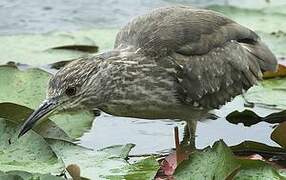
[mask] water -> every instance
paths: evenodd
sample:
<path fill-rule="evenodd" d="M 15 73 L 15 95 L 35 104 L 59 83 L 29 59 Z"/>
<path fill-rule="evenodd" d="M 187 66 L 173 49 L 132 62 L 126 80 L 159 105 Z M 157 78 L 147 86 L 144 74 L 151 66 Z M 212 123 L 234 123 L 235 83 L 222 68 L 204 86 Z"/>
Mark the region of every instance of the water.
<path fill-rule="evenodd" d="M 270 5 L 264 0 L 259 0 L 255 1 L 247 0 L 200 0 L 190 0 L 192 1 L 182 0 L 178 1 L 172 0 L 104 0 L 79 0 L 75 1 L 71 0 L 44 0 L 40 1 L 36 0 L 0 0 L 0 35 L 27 33 L 40 33 L 59 30 L 68 31 L 84 28 L 99 28 L 103 27 L 107 28 L 112 27 L 118 28 L 127 22 L 133 17 L 145 13 L 153 8 L 177 4 L 190 4 L 198 6 L 203 6 L 216 3 L 219 4 L 227 4 L 250 8 L 260 8 Z M 174 146 L 173 127 L 178 126 L 182 137 L 184 123 L 167 120 L 143 120 L 128 118 L 115 117 L 104 114 L 96 119 L 91 130 L 82 137 L 81 144 L 85 146 L 97 149 L 111 145 L 118 144 L 134 143 L 137 146 L 133 149 L 132 154 L 137 154 L 152 153 L 170 149 Z M 197 132 L 197 146 L 201 148 L 212 144 L 219 139 L 223 139 L 227 144 L 232 145 L 237 144 L 245 140 L 253 140 L 266 143 L 266 144 L 275 145 L 269 138 L 273 128 L 267 123 L 260 123 L 251 127 L 245 127 L 228 123 L 223 117 L 215 121 L 210 121 L 199 122 Z M 227 105 L 220 113 L 225 114 L 236 109 L 238 102 Z M 285 2 L 282 0 L 272 1 L 272 5 L 278 5 Z"/>

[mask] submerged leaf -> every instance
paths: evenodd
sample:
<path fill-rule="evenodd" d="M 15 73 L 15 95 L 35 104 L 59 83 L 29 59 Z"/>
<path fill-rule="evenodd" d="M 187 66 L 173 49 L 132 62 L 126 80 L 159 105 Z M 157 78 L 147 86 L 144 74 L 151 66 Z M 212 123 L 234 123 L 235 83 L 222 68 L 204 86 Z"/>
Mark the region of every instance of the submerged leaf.
<path fill-rule="evenodd" d="M 95 47 L 99 46 L 101 50 L 111 49 L 113 47 L 115 36 L 117 32 L 117 29 L 94 29 L 90 30 L 86 30 L 70 32 L 55 32 L 43 34 L 14 35 L 6 36 L 1 36 L 0 39 L 1 42 L 6 42 L 0 44 L 0 64 L 5 64 L 10 61 L 13 61 L 19 63 L 33 65 L 37 66 L 41 65 L 50 64 L 58 61 L 74 59 L 88 54 L 93 53 L 97 50 Z"/>
<path fill-rule="evenodd" d="M 43 138 L 32 131 L 25 136 L 20 139 L 17 138 L 18 127 L 13 123 L 3 119 L 0 119 L 0 170 L 4 172 L 14 170 L 18 170 L 25 171 L 33 173 L 38 173 L 47 174 L 45 173 L 61 174 L 64 169 L 64 165 L 62 161 L 57 157 L 49 146 Z"/>
<path fill-rule="evenodd" d="M 230 176 L 238 169 L 240 165 L 238 163 L 230 150 L 223 141 L 217 141 L 212 148 L 208 147 L 201 152 L 195 152 L 191 155 L 189 159 L 182 162 L 177 168 L 174 174 L 175 179 L 181 180 L 186 179 L 190 180 L 195 179 L 193 180 L 202 179 L 209 179 L 218 180 L 225 179 Z"/>

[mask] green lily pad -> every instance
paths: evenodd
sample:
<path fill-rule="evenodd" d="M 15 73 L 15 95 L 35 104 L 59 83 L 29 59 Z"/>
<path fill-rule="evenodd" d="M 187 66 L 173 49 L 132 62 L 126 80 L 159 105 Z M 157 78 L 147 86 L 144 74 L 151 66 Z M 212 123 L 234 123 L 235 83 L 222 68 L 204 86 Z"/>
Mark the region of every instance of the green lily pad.
<path fill-rule="evenodd" d="M 268 164 L 260 160 L 255 160 L 241 159 L 243 160 L 239 160 L 241 167 L 240 171 L 235 175 L 233 179 L 236 180 L 279 180 L 286 179 L 286 177 L 281 174 L 283 173 L 279 173 L 279 171 Z"/>
<path fill-rule="evenodd" d="M 64 169 L 64 165 L 62 160 L 58 158 L 46 142 L 41 136 L 37 134 L 32 131 L 22 138 L 18 140 L 17 133 L 19 128 L 13 123 L 4 119 L 0 119 L 0 170 L 4 172 L 15 170 L 26 171 L 26 172 L 47 174 L 50 173 L 57 174 L 61 174 Z"/>
<path fill-rule="evenodd" d="M 0 118 L 4 118 L 17 124 L 18 124 L 25 120 L 33 111 L 32 109 L 17 104 L 9 103 L 0 103 Z M 67 135 L 65 131 L 60 128 L 52 121 L 48 119 L 42 121 L 36 126 L 32 129 L 37 133 L 39 134 L 43 137 L 46 138 L 52 138 L 65 140 L 70 141 L 74 141 L 71 137 Z"/>
<path fill-rule="evenodd" d="M 153 179 L 159 167 L 157 161 L 154 159 L 150 159 L 143 161 L 138 162 L 139 164 L 130 165 L 127 161 L 122 158 L 122 154 L 129 152 L 133 145 L 120 146 L 116 146 L 97 151 L 92 150 L 81 147 L 68 142 L 63 141 L 59 140 L 47 139 L 48 142 L 58 157 L 62 158 L 66 166 L 71 164 L 75 164 L 79 166 L 81 170 L 81 177 L 93 179 L 110 179 L 111 176 L 114 179 L 118 179 L 120 177 L 126 177 L 133 174 L 141 174 L 140 171 L 146 176 L 144 177 L 152 177 L 148 179 Z M 122 152 L 117 151 L 122 148 Z M 142 168 L 142 162 L 145 165 Z M 116 148 L 113 150 L 111 149 Z"/>
<path fill-rule="evenodd" d="M 125 175 L 113 175 L 105 176 L 105 178 L 109 179 L 113 179 L 120 180 L 120 179 L 133 180 L 135 179 L 142 180 L 140 179 L 149 180 L 155 179 L 154 178 L 158 170 L 159 166 L 155 158 L 153 157 L 149 157 L 147 158 L 142 160 L 126 167 L 122 170 L 126 171 Z"/>
<path fill-rule="evenodd" d="M 252 103 L 266 107 L 271 108 L 279 109 L 281 110 L 285 110 L 286 108 L 286 78 L 280 78 L 278 79 L 271 79 L 262 81 L 260 85 L 258 86 L 253 87 L 247 91 L 248 92 L 244 95 L 244 99 L 249 103 Z"/>
<path fill-rule="evenodd" d="M 190 156 L 188 160 L 183 161 L 176 169 L 174 175 L 175 179 L 182 180 L 186 179 L 187 180 L 207 179 L 218 180 L 225 179 L 233 174 L 240 166 L 233 155 L 231 151 L 223 141 L 219 141 L 214 144 L 212 148 L 208 147 L 201 152 L 195 152 Z"/>
<path fill-rule="evenodd" d="M 114 155 L 117 155 L 117 157 L 121 157 L 123 159 L 127 159 L 130 152 L 133 147 L 135 147 L 135 144 L 127 144 L 123 146 L 121 145 L 115 145 L 107 147 L 104 148 L 99 150 L 99 151 L 103 151 Z"/>
<path fill-rule="evenodd" d="M 36 109 L 41 103 L 45 99 L 45 95 L 48 81 L 51 76 L 50 74 L 42 70 L 38 69 L 29 69 L 24 71 L 20 71 L 17 67 L 5 65 L 6 66 L 0 66 L 0 81 L 1 85 L 0 94 L 0 103 L 11 103 L 26 107 L 32 109 Z M 61 128 L 71 137 L 75 139 L 79 137 L 86 131 L 90 128 L 93 121 L 94 117 L 92 113 L 87 111 L 80 111 L 82 112 L 66 113 L 59 114 L 49 117 L 49 118 L 57 124 Z M 22 121 L 26 119 L 22 116 L 24 115 L 26 116 L 29 110 L 22 108 L 18 107 L 17 109 L 6 111 L 7 109 L 0 112 L 0 117 L 5 117 L 11 119 L 6 116 L 15 117 L 11 120 Z M 18 117 L 14 116 L 18 114 Z M 21 110 L 19 112 L 16 110 Z M 11 113 L 10 115 L 6 113 Z"/>
<path fill-rule="evenodd" d="M 117 31 L 117 29 L 92 29 L 90 30 L 86 30 L 70 32 L 55 32 L 43 34 L 33 34 L 5 36 L 0 36 L 0 41 L 5 43 L 0 43 L 0 64 L 5 64 L 10 61 L 19 63 L 32 65 L 36 66 L 49 64 L 64 60 L 74 59 L 83 56 L 90 54 L 95 52 L 95 49 L 99 46 L 101 50 L 112 49 Z"/>

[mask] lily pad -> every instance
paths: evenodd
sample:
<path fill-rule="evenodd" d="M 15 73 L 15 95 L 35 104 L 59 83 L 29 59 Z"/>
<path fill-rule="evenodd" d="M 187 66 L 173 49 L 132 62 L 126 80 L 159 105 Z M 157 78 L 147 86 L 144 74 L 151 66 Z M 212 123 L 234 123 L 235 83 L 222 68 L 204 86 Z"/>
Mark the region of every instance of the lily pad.
<path fill-rule="evenodd" d="M 19 105 L 11 103 L 0 103 L 0 118 L 4 118 L 17 124 L 18 124 L 25 120 L 33 111 L 33 110 L 24 106 Z M 39 134 L 43 137 L 46 138 L 52 138 L 65 140 L 70 141 L 74 141 L 71 137 L 67 135 L 65 131 L 60 128 L 52 121 L 48 119 L 42 121 L 36 126 L 32 129 L 37 133 Z"/>
<path fill-rule="evenodd" d="M 241 167 L 240 171 L 235 175 L 233 179 L 236 180 L 271 180 L 279 180 L 286 179 L 286 177 L 281 174 L 283 173 L 279 173 L 279 171 L 268 164 L 260 160 L 255 160 L 241 159 L 243 160 L 239 160 Z"/>
<path fill-rule="evenodd" d="M 214 144 L 212 148 L 208 147 L 201 152 L 195 152 L 191 155 L 189 159 L 182 162 L 176 169 L 174 175 L 175 179 L 182 180 L 187 179 L 185 180 L 209 179 L 218 180 L 225 179 L 233 174 L 240 166 L 233 155 L 231 151 L 223 141 L 219 141 Z"/>
<path fill-rule="evenodd" d="M 62 158 L 66 166 L 71 164 L 75 164 L 79 166 L 81 170 L 81 176 L 86 178 L 95 179 L 110 179 L 110 177 L 126 177 L 133 174 L 140 174 L 146 177 L 152 177 L 147 179 L 153 179 L 159 167 L 157 162 L 154 158 L 138 162 L 139 164 L 130 165 L 129 163 L 122 158 L 122 154 L 125 154 L 126 150 L 130 151 L 130 148 L 134 145 L 118 146 L 112 147 L 97 151 L 92 150 L 81 147 L 68 142 L 63 141 L 59 140 L 47 139 L 48 142 L 58 157 Z M 120 149 L 124 150 L 120 153 L 118 152 L 119 148 Z M 144 166 L 141 166 L 140 162 L 144 164 Z M 113 152 L 112 148 L 116 148 Z M 143 173 L 141 174 L 140 171 Z"/>
<path fill-rule="evenodd" d="M 11 103 L 26 107 L 32 109 L 36 109 L 41 103 L 45 98 L 45 93 L 47 88 L 47 84 L 51 74 L 37 68 L 20 71 L 17 67 L 5 65 L 6 66 L 0 66 L 0 81 L 1 85 L 0 94 L 0 103 Z M 53 121 L 68 134 L 71 138 L 77 138 L 81 136 L 84 132 L 90 128 L 93 121 L 94 117 L 92 113 L 87 111 L 83 111 L 79 112 L 69 113 L 64 113 L 48 117 Z M 4 113 L 7 119 L 7 116 L 14 117 L 13 119 L 19 122 L 25 120 L 22 115 L 26 115 L 30 112 L 26 110 L 28 109 L 17 107 L 19 108 L 10 111 L 0 110 L 0 118 Z M 18 114 L 18 117 L 14 116 Z M 21 110 L 19 112 L 16 110 Z M 6 113 L 11 113 L 10 115 Z"/>
<path fill-rule="evenodd" d="M 70 32 L 54 32 L 43 34 L 33 34 L 5 36 L 0 36 L 0 41 L 5 43 L 0 43 L 0 64 L 5 64 L 10 61 L 12 61 L 23 64 L 27 64 L 36 66 L 49 64 L 60 61 L 66 60 L 73 59 L 90 54 L 95 52 L 96 47 L 100 47 L 101 50 L 112 49 L 117 31 L 117 29 L 94 29 L 90 30 L 86 30 Z M 66 48 L 68 47 L 74 47 L 72 48 Z"/>
<path fill-rule="evenodd" d="M 284 110 L 286 109 L 286 78 L 279 78 L 277 79 L 271 79 L 262 81 L 260 85 L 258 86 L 253 87 L 247 91 L 248 92 L 244 95 L 244 99 L 249 103 L 252 103 L 263 106 L 269 108 L 273 108 L 277 109 Z"/>
<path fill-rule="evenodd" d="M 64 165 L 62 160 L 58 158 L 46 142 L 41 136 L 37 134 L 32 131 L 24 137 L 20 139 L 17 138 L 17 132 L 19 128 L 14 123 L 0 118 L 0 170 L 4 172 L 15 170 L 19 170 L 28 172 L 33 173 L 40 173 L 45 174 L 52 173 L 57 175 L 62 173 L 64 169 Z"/>
<path fill-rule="evenodd" d="M 120 179 L 133 180 L 135 179 L 142 180 L 140 179 L 149 180 L 155 179 L 154 178 L 158 170 L 159 166 L 155 158 L 153 157 L 149 157 L 147 158 L 142 160 L 126 167 L 122 170 L 126 171 L 125 175 L 113 175 L 105 176 L 105 178 L 110 179 Z"/>

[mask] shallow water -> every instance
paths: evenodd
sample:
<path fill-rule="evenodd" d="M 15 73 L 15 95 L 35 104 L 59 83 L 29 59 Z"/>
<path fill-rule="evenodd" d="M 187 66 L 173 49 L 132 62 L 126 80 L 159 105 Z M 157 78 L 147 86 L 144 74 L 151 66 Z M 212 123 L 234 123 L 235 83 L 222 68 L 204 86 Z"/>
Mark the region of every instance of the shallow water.
<path fill-rule="evenodd" d="M 80 0 L 76 1 L 68 0 L 57 1 L 53 0 L 0 0 L 0 35 L 8 34 L 31 33 L 40 33 L 58 30 L 75 30 L 83 28 L 120 27 L 133 17 L 146 12 L 153 8 L 181 3 L 202 6 L 215 3 L 235 5 L 243 7 L 260 8 L 268 5 L 265 0 L 254 1 L 248 0 L 211 0 L 193 0 L 189 1 L 185 0 L 176 1 L 172 0 L 160 0 L 156 1 L 152 0 L 108 0 L 104 1 L 100 0 Z M 143 120 L 128 118 L 115 117 L 104 114 L 96 119 L 91 130 L 82 137 L 81 144 L 88 147 L 100 148 L 116 144 L 134 143 L 137 146 L 133 149 L 132 154 L 137 154 L 152 153 L 170 149 L 174 146 L 173 128 L 178 125 L 182 137 L 184 122 L 174 122 L 170 120 Z M 269 138 L 272 128 L 268 123 L 260 123 L 251 127 L 245 127 L 242 125 L 235 125 L 228 123 L 223 117 L 216 120 L 211 120 L 199 122 L 197 133 L 197 146 L 201 148 L 212 144 L 219 139 L 223 139 L 227 144 L 232 145 L 237 144 L 245 140 L 254 140 L 268 144 L 275 145 Z M 237 108 L 239 102 L 228 104 L 220 113 L 225 115 L 228 112 Z M 279 1 L 273 1 L 275 6 L 283 3 L 283 0 Z"/>

